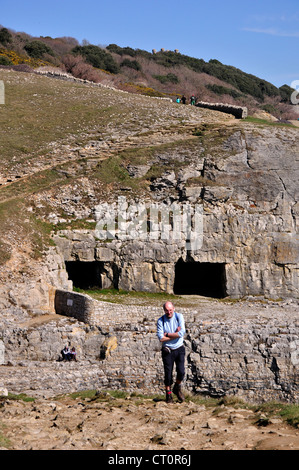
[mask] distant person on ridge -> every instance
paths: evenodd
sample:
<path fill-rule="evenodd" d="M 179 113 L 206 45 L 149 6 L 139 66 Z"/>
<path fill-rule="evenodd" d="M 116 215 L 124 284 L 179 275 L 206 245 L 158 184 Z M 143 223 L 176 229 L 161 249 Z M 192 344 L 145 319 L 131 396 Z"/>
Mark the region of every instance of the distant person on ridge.
<path fill-rule="evenodd" d="M 184 396 L 181 389 L 181 383 L 185 375 L 185 348 L 183 344 L 183 339 L 185 332 L 185 327 L 184 318 L 182 314 L 175 312 L 172 302 L 167 301 L 163 306 L 165 314 L 157 320 L 157 335 L 162 345 L 162 358 L 164 369 L 164 380 L 167 403 L 173 403 L 173 399 L 171 390 L 171 386 L 173 382 L 173 372 L 174 364 L 176 364 L 176 381 L 172 391 L 176 394 L 180 402 L 184 402 Z"/>

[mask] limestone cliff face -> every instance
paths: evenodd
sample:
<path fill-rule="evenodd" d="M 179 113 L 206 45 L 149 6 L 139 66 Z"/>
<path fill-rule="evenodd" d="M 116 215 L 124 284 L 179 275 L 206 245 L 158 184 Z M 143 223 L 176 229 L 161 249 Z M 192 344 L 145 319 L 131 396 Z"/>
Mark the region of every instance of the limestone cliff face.
<path fill-rule="evenodd" d="M 78 139 L 77 133 L 66 143 L 56 141 L 46 154 L 35 151 L 21 160 L 7 159 L 0 177 L 3 227 L 0 245 L 0 303 L 0 359 L 1 375 L 0 386 L 11 391 L 53 395 L 57 393 L 101 387 L 152 390 L 163 390 L 162 366 L 159 343 L 156 334 L 156 322 L 162 311 L 161 305 L 151 306 L 149 297 L 143 304 L 124 305 L 96 302 L 92 298 L 72 292 L 72 283 L 85 286 L 93 285 L 139 291 L 198 294 L 195 311 L 186 309 L 186 388 L 191 391 L 219 396 L 236 394 L 251 399 L 282 399 L 298 401 L 298 336 L 299 258 L 298 129 L 253 125 L 223 113 L 114 91 L 103 90 L 96 96 L 83 92 L 64 96 L 74 95 L 76 101 L 91 95 L 103 110 L 104 119 Z M 176 207 L 197 209 L 200 220 L 198 231 L 175 228 L 177 237 L 173 237 Z M 41 218 L 49 230 L 49 224 L 63 223 L 67 229 L 55 232 L 54 243 L 41 258 L 39 234 Z M 71 365 L 56 361 L 64 344 L 75 345 L 79 361 Z M 205 297 L 242 297 L 248 295 L 264 296 L 258 307 L 250 300 L 218 302 Z M 132 209 L 137 203 L 145 205 L 146 238 L 140 235 L 143 222 L 137 220 Z M 111 228 L 119 203 L 128 216 Z M 94 226 L 96 221 L 98 230 L 73 230 L 74 226 Z M 157 218 L 152 218 L 151 207 L 158 208 Z M 5 220 L 22 210 L 21 225 L 18 216 Z M 13 72 L 8 71 L 13 85 Z M 60 96 L 54 89 L 60 106 Z M 100 237 L 102 229 L 107 237 Z"/>
<path fill-rule="evenodd" d="M 132 234 L 126 239 L 119 235 L 122 229 L 128 232 L 134 221 L 134 213 L 128 209 L 137 202 L 133 191 L 119 192 L 107 201 L 106 193 L 96 190 L 96 181 L 86 178 L 76 182 L 76 187 L 66 186 L 42 194 L 54 211 L 62 204 L 66 214 L 95 220 L 108 232 L 109 217 L 118 206 L 118 197 L 126 194 L 126 221 L 117 221 L 115 239 L 101 239 L 95 230 L 61 230 L 54 238 L 57 247 L 51 249 L 39 269 L 38 263 L 17 283 L 9 277 L 1 297 L 2 317 L 1 337 L 5 347 L 5 361 L 9 361 L 11 367 L 1 366 L 2 383 L 10 390 L 52 394 L 94 387 L 158 390 L 163 388 L 162 367 L 159 343 L 156 336 L 156 322 L 161 313 L 161 307 L 128 306 L 97 302 L 87 297 L 72 293 L 67 274 L 75 282 L 133 290 L 171 293 L 192 287 L 195 293 L 213 297 L 262 295 L 271 299 L 257 306 L 243 301 L 224 305 L 213 300 L 184 311 L 187 325 L 186 346 L 186 388 L 193 392 L 216 396 L 237 395 L 250 400 L 280 399 L 298 402 L 298 335 L 299 251 L 298 228 L 299 221 L 298 166 L 299 155 L 297 130 L 254 126 L 246 122 L 218 127 L 201 127 L 197 135 L 173 145 L 158 148 L 142 161 L 128 164 L 126 169 L 131 179 L 141 185 L 148 181 L 147 192 L 138 198 L 149 207 L 156 204 L 166 212 L 172 205 L 198 207 L 202 210 L 202 237 L 200 246 L 189 246 L 187 233 L 182 230 L 181 239 L 161 237 L 163 227 L 167 226 L 161 211 L 157 221 L 147 220 L 154 236 L 148 240 Z M 57 362 L 57 356 L 65 343 L 75 344 L 80 361 L 67 370 L 64 363 Z M 56 311 L 59 315 L 37 315 Z M 168 227 L 171 232 L 173 221 L 170 217 Z M 280 302 L 279 297 L 294 297 Z M 13 365 L 14 375 L 9 370 Z"/>
<path fill-rule="evenodd" d="M 246 295 L 263 295 L 274 298 L 299 296 L 299 238 L 298 234 L 299 216 L 299 147 L 296 129 L 266 126 L 260 127 L 242 123 L 233 126 L 203 128 L 197 136 L 185 143 L 180 142 L 167 150 L 157 150 L 146 163 L 127 167 L 130 177 L 140 179 L 148 178 L 150 168 L 160 168 L 149 180 L 148 207 L 155 202 L 167 208 L 174 202 L 182 207 L 187 204 L 202 208 L 203 231 L 201 244 L 198 249 L 191 249 L 186 244 L 186 238 L 163 240 L 158 230 L 156 239 L 144 240 L 134 237 L 127 239 L 98 240 L 93 232 L 81 231 L 63 231 L 55 240 L 66 261 L 99 262 L 99 276 L 102 287 L 113 285 L 126 290 L 136 290 L 173 292 L 180 263 L 185 266 L 186 273 L 197 267 L 193 272 L 193 280 L 211 272 L 210 283 L 221 277 L 222 296 L 240 297 Z M 91 214 L 104 224 L 103 202 L 89 208 Z M 127 206 L 135 202 L 127 193 Z M 214 272 L 212 268 L 217 266 L 219 270 Z"/>
<path fill-rule="evenodd" d="M 121 389 L 151 393 L 164 390 L 162 361 L 159 342 L 156 335 L 156 323 L 163 310 L 161 305 L 119 304 L 98 301 L 79 294 L 66 291 L 58 291 L 59 315 L 43 315 L 38 318 L 24 318 L 22 326 L 8 325 L 2 335 L 5 349 L 3 366 L 0 360 L 1 385 L 14 393 L 24 392 L 34 396 L 52 396 L 56 394 L 96 388 Z M 186 375 L 183 387 L 191 392 L 217 397 L 226 396 L 236 396 L 256 403 L 261 401 L 278 400 L 299 402 L 299 378 L 298 301 L 291 299 L 283 301 L 215 301 L 201 298 L 197 300 L 196 309 L 177 306 L 177 311 L 184 314 L 186 329 L 185 342 L 186 352 Z M 58 356 L 66 343 L 76 347 L 78 362 L 74 363 L 57 362 Z"/>

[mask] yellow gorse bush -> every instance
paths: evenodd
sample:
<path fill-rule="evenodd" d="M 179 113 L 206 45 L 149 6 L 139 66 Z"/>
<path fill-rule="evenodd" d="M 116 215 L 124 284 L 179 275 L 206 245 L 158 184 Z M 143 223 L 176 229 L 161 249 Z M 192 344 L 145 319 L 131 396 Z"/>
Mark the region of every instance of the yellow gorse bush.
<path fill-rule="evenodd" d="M 11 61 L 13 65 L 25 64 L 34 68 L 40 66 L 51 65 L 50 63 L 42 60 L 38 59 L 31 58 L 27 56 L 22 56 L 15 52 L 16 51 L 9 50 L 2 48 L 0 48 L 0 57 L 5 57 Z"/>
<path fill-rule="evenodd" d="M 127 87 L 128 87 L 132 90 L 133 90 L 137 93 L 141 93 L 141 94 L 150 96 L 161 97 L 177 96 L 177 93 L 166 93 L 158 91 L 154 89 L 153 88 L 138 84 L 135 84 L 131 82 L 127 82 L 123 85 Z"/>

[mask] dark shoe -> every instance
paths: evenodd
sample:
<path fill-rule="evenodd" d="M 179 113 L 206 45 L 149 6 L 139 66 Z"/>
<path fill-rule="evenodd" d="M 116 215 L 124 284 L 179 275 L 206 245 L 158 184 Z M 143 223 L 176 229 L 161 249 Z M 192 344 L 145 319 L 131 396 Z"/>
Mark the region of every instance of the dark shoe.
<path fill-rule="evenodd" d="M 181 385 L 177 384 L 175 384 L 173 388 L 173 392 L 177 397 L 179 401 L 179 402 L 183 402 L 185 399 L 185 398 L 183 394 L 181 389 Z"/>
<path fill-rule="evenodd" d="M 166 403 L 173 403 L 173 399 L 172 394 L 171 392 L 166 392 Z"/>

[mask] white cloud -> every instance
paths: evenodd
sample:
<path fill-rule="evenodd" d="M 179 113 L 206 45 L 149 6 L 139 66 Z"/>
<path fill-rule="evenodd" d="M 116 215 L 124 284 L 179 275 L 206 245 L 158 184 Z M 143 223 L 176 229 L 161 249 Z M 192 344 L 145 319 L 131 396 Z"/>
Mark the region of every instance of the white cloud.
<path fill-rule="evenodd" d="M 260 15 L 255 14 L 248 17 L 249 21 L 254 21 L 260 23 L 270 22 L 281 23 L 285 23 L 298 22 L 299 20 L 299 13 L 295 12 L 291 14 L 286 14 L 282 13 L 280 14 L 276 14 L 268 15 L 270 14 Z"/>
<path fill-rule="evenodd" d="M 245 27 L 241 29 L 244 31 L 256 33 L 272 35 L 272 36 L 285 37 L 299 37 L 299 31 L 285 31 L 274 28 L 253 28 Z"/>

